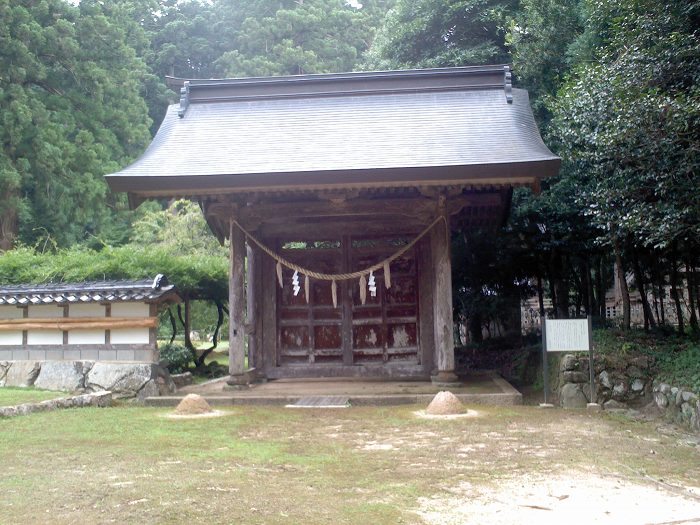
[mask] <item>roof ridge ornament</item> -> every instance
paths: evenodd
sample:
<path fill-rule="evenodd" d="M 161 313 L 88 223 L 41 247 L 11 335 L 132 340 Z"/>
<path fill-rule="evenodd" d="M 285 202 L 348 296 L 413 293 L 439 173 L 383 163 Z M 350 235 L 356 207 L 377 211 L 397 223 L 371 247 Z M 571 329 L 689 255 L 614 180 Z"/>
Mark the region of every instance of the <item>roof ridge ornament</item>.
<path fill-rule="evenodd" d="M 504 65 L 504 87 L 506 99 L 507 103 L 511 104 L 513 103 L 512 82 L 512 73 L 509 65 Z"/>
<path fill-rule="evenodd" d="M 188 80 L 184 82 L 183 86 L 180 90 L 180 106 L 178 110 L 178 115 L 180 118 L 184 117 L 189 105 L 190 101 L 190 81 Z"/>

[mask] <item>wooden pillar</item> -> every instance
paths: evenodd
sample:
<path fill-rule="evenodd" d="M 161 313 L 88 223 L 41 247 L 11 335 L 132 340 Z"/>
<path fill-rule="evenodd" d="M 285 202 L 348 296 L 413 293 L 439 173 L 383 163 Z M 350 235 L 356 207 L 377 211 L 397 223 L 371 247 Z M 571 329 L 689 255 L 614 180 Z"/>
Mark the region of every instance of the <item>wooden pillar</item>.
<path fill-rule="evenodd" d="M 230 377 L 227 383 L 234 388 L 249 384 L 245 368 L 245 315 L 246 311 L 245 292 L 245 240 L 243 234 L 231 219 L 230 228 L 230 265 L 229 288 L 229 313 L 230 317 L 229 332 L 229 371 Z"/>
<path fill-rule="evenodd" d="M 434 286 L 433 306 L 434 314 L 435 360 L 436 372 L 431 379 L 436 383 L 455 383 L 458 379 L 454 372 L 455 367 L 454 350 L 451 266 L 450 218 L 446 208 L 446 197 L 442 194 L 438 199 L 437 213 L 444 218 L 433 230 L 431 236 L 431 248 L 433 264 Z"/>
<path fill-rule="evenodd" d="M 258 346 L 257 341 L 258 336 L 256 332 L 257 320 L 256 304 L 257 302 L 257 287 L 256 276 L 257 269 L 256 252 L 250 244 L 246 242 L 247 265 L 246 272 L 247 276 L 246 283 L 246 333 L 248 337 L 248 368 L 258 368 L 259 357 L 257 351 Z"/>

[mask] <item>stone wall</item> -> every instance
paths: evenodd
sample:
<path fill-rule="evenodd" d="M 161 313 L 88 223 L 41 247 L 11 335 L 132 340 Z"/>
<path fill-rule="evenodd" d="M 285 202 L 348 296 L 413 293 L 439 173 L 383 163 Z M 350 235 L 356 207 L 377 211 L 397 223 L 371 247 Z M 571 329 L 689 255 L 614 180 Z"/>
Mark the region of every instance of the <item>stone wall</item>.
<path fill-rule="evenodd" d="M 624 361 L 614 360 L 605 356 L 595 356 L 594 373 L 596 392 L 593 400 L 590 391 L 589 359 L 587 354 L 565 354 L 559 358 L 558 367 L 553 369 L 559 371 L 553 377 L 552 390 L 558 394 L 560 407 L 569 408 L 585 408 L 587 403 L 595 402 L 607 409 L 637 408 L 645 405 L 651 401 L 653 379 L 650 360 L 644 356 L 639 356 Z M 556 364 L 556 358 L 551 360 Z"/>
<path fill-rule="evenodd" d="M 653 364 L 649 358 L 641 356 L 621 360 L 620 358 L 612 359 L 605 356 L 595 356 L 594 366 L 596 389 L 595 401 L 606 409 L 640 408 L 652 404 L 667 419 L 694 431 L 700 431 L 700 399 L 693 393 L 653 379 Z M 565 408 L 584 408 L 591 401 L 589 371 L 589 360 L 587 355 L 564 354 L 558 361 L 555 356 L 552 378 L 552 390 L 558 395 L 559 405 Z"/>
<path fill-rule="evenodd" d="M 687 427 L 697 432 L 700 431 L 700 399 L 692 392 L 680 389 L 659 381 L 654 381 L 653 386 L 653 396 L 655 405 L 662 411 L 668 419 Z"/>
<path fill-rule="evenodd" d="M 135 398 L 142 400 L 147 397 L 172 394 L 175 390 L 175 385 L 166 369 L 157 364 L 141 363 L 111 363 L 88 361 L 28 361 L 0 361 L 0 386 L 33 387 L 49 390 L 83 393 L 107 390 L 113 392 L 115 398 Z"/>

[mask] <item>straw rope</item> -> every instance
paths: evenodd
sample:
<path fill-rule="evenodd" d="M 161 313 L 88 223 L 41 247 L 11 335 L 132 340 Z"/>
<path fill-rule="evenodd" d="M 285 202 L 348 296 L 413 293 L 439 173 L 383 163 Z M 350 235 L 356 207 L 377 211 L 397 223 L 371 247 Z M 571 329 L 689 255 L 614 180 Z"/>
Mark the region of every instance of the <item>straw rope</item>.
<path fill-rule="evenodd" d="M 384 270 L 386 274 L 389 264 L 403 255 L 414 246 L 437 224 L 442 221 L 447 229 L 447 222 L 443 216 L 439 216 L 409 243 L 390 256 L 379 262 L 365 269 L 349 273 L 330 274 L 313 271 L 298 265 L 280 256 L 257 239 L 234 219 L 232 221 L 248 239 L 258 246 L 263 251 L 273 258 L 277 263 L 285 266 L 290 269 L 319 280 L 334 281 L 348 280 L 361 278 L 373 271 Z M 278 265 L 277 275 L 281 285 L 281 270 Z"/>

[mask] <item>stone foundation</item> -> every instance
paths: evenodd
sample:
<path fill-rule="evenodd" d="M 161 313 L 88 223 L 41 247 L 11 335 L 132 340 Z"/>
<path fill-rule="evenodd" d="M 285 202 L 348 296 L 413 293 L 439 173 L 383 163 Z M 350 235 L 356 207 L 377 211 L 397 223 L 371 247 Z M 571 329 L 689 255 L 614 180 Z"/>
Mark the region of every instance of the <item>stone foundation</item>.
<path fill-rule="evenodd" d="M 103 391 L 111 391 L 115 398 L 135 398 L 142 400 L 147 397 L 172 394 L 177 388 L 166 369 L 155 363 L 117 363 L 86 361 L 0 361 L 0 386 L 17 387 L 35 387 L 40 389 L 84 393 Z"/>

